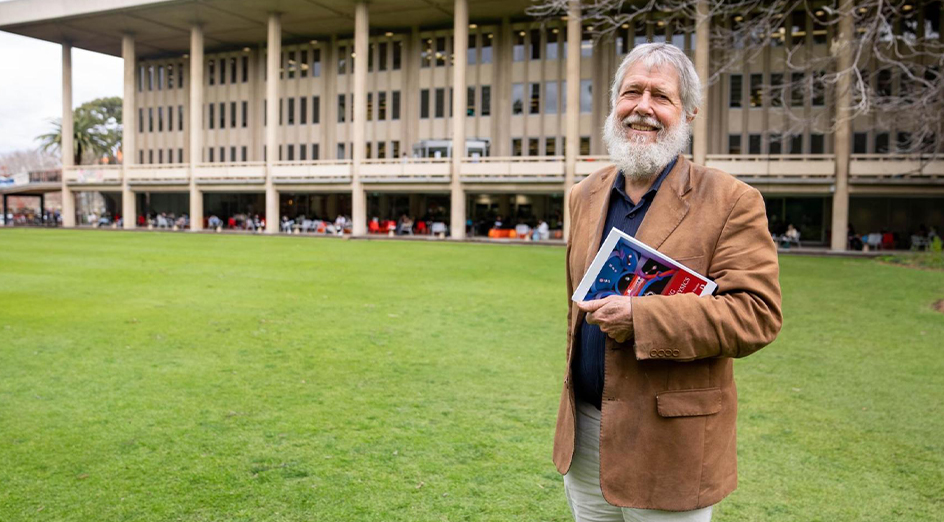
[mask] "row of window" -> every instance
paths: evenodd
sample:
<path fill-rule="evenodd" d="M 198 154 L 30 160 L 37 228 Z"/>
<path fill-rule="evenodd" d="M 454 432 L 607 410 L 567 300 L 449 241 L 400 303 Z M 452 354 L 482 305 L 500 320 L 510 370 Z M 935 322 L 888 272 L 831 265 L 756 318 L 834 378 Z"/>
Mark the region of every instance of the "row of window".
<path fill-rule="evenodd" d="M 389 120 L 399 120 L 401 112 L 401 95 L 400 91 L 391 91 L 389 96 L 390 100 L 390 105 L 388 106 L 388 92 L 377 92 L 377 99 L 376 112 L 374 105 L 374 93 L 367 93 L 366 117 L 367 121 L 373 121 L 375 113 L 378 121 L 385 121 L 388 117 L 388 109 L 389 107 Z M 347 107 L 350 107 L 350 117 L 353 122 L 353 95 L 338 94 L 338 101 L 337 122 L 343 122 L 347 121 Z M 347 103 L 347 98 L 351 98 L 351 104 Z M 290 101 L 290 114 L 291 112 L 291 99 Z"/>
<path fill-rule="evenodd" d="M 512 115 L 519 115 L 525 113 L 525 89 L 528 89 L 527 108 L 528 114 L 541 114 L 541 106 L 542 90 L 544 95 L 544 114 L 565 113 L 567 108 L 566 91 L 567 81 L 549 81 L 544 83 L 543 90 L 540 82 L 527 84 L 517 83 L 512 84 Z M 580 80 L 580 113 L 592 113 L 592 80 Z"/>
<path fill-rule="evenodd" d="M 141 133 L 145 132 L 145 121 L 146 123 L 147 132 L 163 132 L 165 129 L 165 113 L 166 115 L 166 131 L 174 131 L 175 111 L 173 106 L 166 106 L 166 112 L 164 107 L 151 108 L 147 108 L 147 118 L 145 118 L 145 108 L 138 108 L 138 132 Z M 183 105 L 178 105 L 176 109 L 177 131 L 182 131 L 184 127 L 184 116 Z"/>
<path fill-rule="evenodd" d="M 811 106 L 824 106 L 826 101 L 826 95 L 822 72 L 814 72 L 810 77 L 801 72 L 793 72 L 790 78 L 789 92 L 783 92 L 785 76 L 783 73 L 770 73 L 769 78 L 769 88 L 773 94 L 769 101 L 771 107 L 782 107 L 784 99 L 788 100 L 790 107 L 803 107 L 808 93 L 811 94 Z M 749 107 L 754 108 L 763 107 L 764 86 L 764 74 L 749 74 L 749 86 L 747 103 Z M 729 79 L 729 108 L 743 108 L 745 102 L 743 94 L 743 74 L 730 74 Z"/>
<path fill-rule="evenodd" d="M 249 57 L 245 55 L 240 57 L 239 61 L 234 57 L 215 59 L 208 60 L 206 73 L 208 85 L 215 85 L 217 81 L 221 85 L 225 85 L 228 77 L 231 84 L 236 84 L 238 77 L 241 83 L 248 83 L 249 73 Z M 237 63 L 242 65 L 237 70 Z"/>
<path fill-rule="evenodd" d="M 512 138 L 512 156 L 524 156 L 527 151 L 527 156 L 561 156 L 566 154 L 566 141 L 564 138 L 548 137 L 543 140 L 544 146 L 543 155 L 540 149 L 541 140 L 537 138 L 528 138 L 526 151 L 523 148 L 525 141 L 521 138 Z M 581 136 L 579 143 L 579 150 L 578 154 L 585 156 L 590 154 L 590 136 Z M 558 141 L 561 146 L 558 148 Z"/>
<path fill-rule="evenodd" d="M 767 144 L 767 150 L 763 151 L 763 139 L 761 134 L 748 134 L 748 145 L 746 151 L 742 146 L 742 134 L 730 134 L 728 140 L 728 154 L 804 154 L 804 135 L 800 134 L 785 136 L 778 134 L 770 134 Z M 874 152 L 879 154 L 893 152 L 890 141 L 892 135 L 888 132 L 876 132 L 874 136 Z M 869 132 L 855 132 L 853 136 L 853 154 L 869 154 Z M 825 154 L 825 135 L 820 133 L 811 133 L 809 136 L 810 154 Z M 896 136 L 895 150 L 906 150 L 911 144 L 912 137 L 910 132 L 898 132 Z M 784 147 L 784 141 L 786 141 L 786 151 Z"/>
<path fill-rule="evenodd" d="M 147 163 L 152 164 L 156 163 L 161 164 L 165 163 L 165 157 L 166 159 L 166 163 L 174 163 L 174 149 L 168 148 L 166 151 L 166 157 L 164 149 L 151 149 L 147 150 Z M 138 154 L 138 164 L 145 164 L 145 151 L 139 149 Z M 183 149 L 181 148 L 176 149 L 177 157 L 176 163 L 183 163 Z"/>
<path fill-rule="evenodd" d="M 375 63 L 375 53 L 378 59 L 377 62 L 377 69 L 379 72 L 388 70 L 388 62 L 391 70 L 400 70 L 402 65 L 402 55 L 403 41 L 395 41 L 393 42 L 381 42 L 368 45 L 368 61 L 367 68 L 368 72 L 373 72 Z M 350 71 L 353 75 L 355 57 L 353 51 L 353 47 L 341 46 L 338 49 L 338 74 L 343 75 Z M 289 78 L 293 78 L 290 74 Z"/>
<path fill-rule="evenodd" d="M 140 65 L 138 72 L 138 92 L 143 92 L 146 86 L 148 91 L 161 90 L 182 89 L 184 86 L 184 70 L 183 63 L 176 64 L 177 75 L 175 80 L 175 64 L 157 65 Z"/>

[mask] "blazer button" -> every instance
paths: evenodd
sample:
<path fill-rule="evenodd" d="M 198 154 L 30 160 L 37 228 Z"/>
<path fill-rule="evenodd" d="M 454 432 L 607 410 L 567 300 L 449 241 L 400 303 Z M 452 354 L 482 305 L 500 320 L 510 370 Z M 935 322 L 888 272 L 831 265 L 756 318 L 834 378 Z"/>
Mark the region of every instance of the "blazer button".
<path fill-rule="evenodd" d="M 663 350 L 658 350 L 658 356 L 661 357 L 665 357 L 665 351 Z"/>
<path fill-rule="evenodd" d="M 672 356 L 678 357 L 680 355 L 680 351 L 678 350 L 673 350 L 672 352 Z"/>
<path fill-rule="evenodd" d="M 651 356 L 649 357 L 657 357 L 657 352 L 655 350 L 651 350 L 649 355 Z"/>

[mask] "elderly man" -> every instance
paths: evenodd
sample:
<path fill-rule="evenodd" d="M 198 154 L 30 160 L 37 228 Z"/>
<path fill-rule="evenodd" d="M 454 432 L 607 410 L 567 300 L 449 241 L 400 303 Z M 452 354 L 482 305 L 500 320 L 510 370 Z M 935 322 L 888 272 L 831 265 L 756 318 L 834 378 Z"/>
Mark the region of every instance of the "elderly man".
<path fill-rule="evenodd" d="M 572 224 L 567 244 L 567 296 L 582 278 L 610 227 L 616 227 L 716 281 L 716 295 L 701 298 L 691 294 L 637 297 L 615 296 L 583 303 L 569 303 L 567 372 L 559 408 L 554 447 L 554 462 L 564 477 L 566 497 L 576 521 L 709 521 L 714 505 L 736 488 L 736 397 L 732 358 L 747 356 L 773 341 L 782 325 L 776 248 L 768 232 L 764 203 L 758 191 L 724 172 L 691 163 L 683 156 L 700 100 L 701 86 L 690 60 L 677 48 L 661 43 L 636 46 L 619 67 L 612 89 L 612 109 L 603 132 L 614 165 L 597 171 L 573 188 L 569 201 Z"/>

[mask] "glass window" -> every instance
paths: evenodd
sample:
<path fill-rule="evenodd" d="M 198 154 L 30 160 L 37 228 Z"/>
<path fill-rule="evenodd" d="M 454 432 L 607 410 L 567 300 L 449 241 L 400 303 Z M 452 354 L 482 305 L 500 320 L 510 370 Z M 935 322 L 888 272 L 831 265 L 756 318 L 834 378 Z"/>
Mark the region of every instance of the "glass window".
<path fill-rule="evenodd" d="M 237 61 L 235 57 L 230 57 L 230 82 L 233 84 L 237 83 Z"/>
<path fill-rule="evenodd" d="M 822 154 L 825 152 L 824 141 L 824 135 L 819 133 L 810 133 L 810 154 Z"/>
<path fill-rule="evenodd" d="M 288 51 L 288 79 L 295 79 L 295 72 L 297 67 L 296 56 L 296 51 Z M 289 148 L 293 148 L 290 145 Z"/>
<path fill-rule="evenodd" d="M 529 109 L 529 114 L 540 114 L 540 99 L 541 83 L 532 83 L 531 86 Z"/>
<path fill-rule="evenodd" d="M 300 77 L 304 78 L 308 76 L 310 66 L 308 62 L 308 50 L 301 50 L 299 56 L 299 63 Z M 304 150 L 304 148 L 300 146 L 299 151 Z"/>
<path fill-rule="evenodd" d="M 887 97 L 892 95 L 892 71 L 885 69 L 878 72 L 877 89 L 879 96 Z"/>
<path fill-rule="evenodd" d="M 771 99 L 771 106 L 776 107 L 781 107 L 783 104 L 783 87 L 784 75 L 781 73 L 771 73 L 770 77 Z"/>
<path fill-rule="evenodd" d="M 144 118 L 143 115 L 143 108 L 139 108 L 138 111 L 138 131 L 139 133 L 143 133 Z"/>
<path fill-rule="evenodd" d="M 481 58 L 481 63 L 486 64 L 492 63 L 492 47 L 493 33 L 487 33 L 483 35 L 482 41 Z"/>
<path fill-rule="evenodd" d="M 791 34 L 791 40 L 793 47 L 804 43 L 806 35 L 806 26 L 807 14 L 806 9 L 799 9 L 791 13 L 791 22 L 790 26 Z"/>
<path fill-rule="evenodd" d="M 445 111 L 445 88 L 437 88 L 435 91 L 435 117 L 440 118 L 444 117 Z"/>
<path fill-rule="evenodd" d="M 790 154 L 803 154 L 803 136 L 804 135 L 800 134 L 790 136 Z"/>
<path fill-rule="evenodd" d="M 184 118 L 183 105 L 178 105 L 178 130 L 181 131 L 183 130 L 184 122 Z"/>
<path fill-rule="evenodd" d="M 533 60 L 541 60 L 541 33 L 539 29 L 532 29 L 530 32 L 530 48 L 531 46 L 530 59 Z"/>
<path fill-rule="evenodd" d="M 768 147 L 768 154 L 775 154 L 777 155 L 782 154 L 782 136 L 779 134 L 771 134 L 769 138 Z"/>
<path fill-rule="evenodd" d="M 728 154 L 741 154 L 741 134 L 729 134 L 728 145 Z"/>
<path fill-rule="evenodd" d="M 553 114 L 557 113 L 558 99 L 558 85 L 557 81 L 550 81 L 545 83 L 545 103 L 544 112 L 547 114 Z"/>
<path fill-rule="evenodd" d="M 522 155 L 522 138 L 512 138 L 512 156 L 518 157 Z"/>
<path fill-rule="evenodd" d="M 514 83 L 512 86 L 512 105 L 513 115 L 518 115 L 523 114 L 524 110 L 524 83 Z"/>
<path fill-rule="evenodd" d="M 321 73 L 321 49 L 313 49 L 313 56 L 312 77 L 320 77 Z"/>
<path fill-rule="evenodd" d="M 157 90 L 162 90 L 165 80 L 165 70 L 163 66 L 157 66 L 158 75 Z"/>
<path fill-rule="evenodd" d="M 249 63 L 248 56 L 241 56 L 241 79 L 242 83 L 248 82 L 248 75 Z"/>
<path fill-rule="evenodd" d="M 230 150 L 230 159 L 231 163 L 236 161 L 236 147 L 231 145 Z"/>
<path fill-rule="evenodd" d="M 299 98 L 299 124 L 303 125 L 307 124 L 308 111 L 307 108 L 307 97 L 303 96 Z"/>
<path fill-rule="evenodd" d="M 367 68 L 368 72 L 373 72 L 374 57 L 374 53 L 375 45 L 368 43 L 368 64 Z"/>
<path fill-rule="evenodd" d="M 365 158 L 370 159 L 372 158 L 372 143 L 370 142 L 366 142 L 365 145 Z M 352 144 L 351 151 L 353 155 L 353 146 Z"/>
<path fill-rule="evenodd" d="M 226 84 L 226 77 L 227 79 L 226 70 L 226 59 L 222 57 L 219 61 L 219 84 L 222 85 Z M 221 160 L 223 156 L 221 153 Z"/>
<path fill-rule="evenodd" d="M 373 93 L 367 93 L 366 113 L 366 117 L 367 121 L 372 121 L 373 112 Z M 353 117 L 352 120 L 353 122 Z"/>
<path fill-rule="evenodd" d="M 294 145 L 290 144 L 288 145 L 287 146 L 287 160 L 290 161 L 294 161 Z"/>
<path fill-rule="evenodd" d="M 241 127 L 245 129 L 248 125 L 248 101 L 241 101 Z"/>
<path fill-rule="evenodd" d="M 138 92 L 143 92 L 144 87 L 145 75 L 145 69 L 142 64 L 138 69 Z M 143 150 L 139 151 L 143 156 Z"/>
<path fill-rule="evenodd" d="M 761 154 L 761 134 L 749 134 L 749 147 L 748 154 Z"/>
<path fill-rule="evenodd" d="M 378 71 L 386 71 L 388 62 L 388 43 L 384 42 L 380 42 L 378 46 Z"/>
<path fill-rule="evenodd" d="M 177 151 L 177 163 L 182 163 L 184 162 L 183 155 L 183 148 L 178 148 Z"/>
<path fill-rule="evenodd" d="M 312 124 L 320 124 L 320 96 L 312 96 Z"/>
<path fill-rule="evenodd" d="M 514 34 L 513 39 L 513 61 L 517 62 L 525 60 L 525 41 L 526 31 L 519 31 Z"/>
<path fill-rule="evenodd" d="M 311 159 L 314 160 L 319 160 L 320 158 L 320 148 L 319 144 L 315 143 L 316 144 L 312 144 L 312 150 Z"/>
<path fill-rule="evenodd" d="M 347 50 L 345 46 L 340 46 L 338 50 L 338 74 L 346 74 L 346 66 Z"/>
<path fill-rule="evenodd" d="M 346 159 L 345 154 L 345 144 L 343 143 L 338 143 L 337 146 L 337 159 Z"/>
<path fill-rule="evenodd" d="M 466 116 L 475 116 L 475 87 L 467 87 L 467 109 Z"/>
<path fill-rule="evenodd" d="M 392 49 L 393 56 L 392 63 L 392 70 L 401 70 L 402 50 L 403 45 L 402 41 L 397 41 L 393 44 Z"/>
<path fill-rule="evenodd" d="M 813 89 L 812 106 L 821 106 L 825 105 L 826 97 L 826 85 L 824 79 L 826 74 L 821 71 L 814 73 L 812 85 Z"/>
<path fill-rule="evenodd" d="M 545 139 L 545 156 L 556 156 L 556 137 L 549 137 Z"/>
<path fill-rule="evenodd" d="M 421 68 L 427 68 L 432 65 L 433 49 L 433 39 L 427 39 L 421 46 Z"/>
<path fill-rule="evenodd" d="M 589 136 L 581 136 L 579 144 L 579 155 L 584 156 L 590 155 L 590 146 L 591 142 Z"/>
<path fill-rule="evenodd" d="M 220 120 L 219 119 L 220 124 L 219 128 L 224 129 L 226 125 L 225 110 L 225 102 L 220 102 L 219 104 Z"/>
<path fill-rule="evenodd" d="M 307 147 L 303 144 L 299 144 L 298 148 L 299 154 L 299 161 L 303 161 L 307 160 Z"/>
<path fill-rule="evenodd" d="M 430 117 L 430 102 L 429 89 L 422 89 L 420 92 L 420 118 L 426 119 Z"/>
<path fill-rule="evenodd" d="M 172 131 L 173 129 L 173 107 L 168 105 L 167 109 L 168 123 L 167 127 L 168 131 Z"/>
<path fill-rule="evenodd" d="M 539 149 L 539 138 L 528 138 L 528 156 L 540 156 Z"/>
<path fill-rule="evenodd" d="M 435 54 L 437 66 L 444 66 L 446 58 L 446 37 L 437 37 L 436 40 L 436 54 Z"/>
<path fill-rule="evenodd" d="M 592 98 L 592 80 L 581 80 L 580 87 L 580 113 L 588 113 L 592 112 L 593 101 Z"/>
<path fill-rule="evenodd" d="M 398 140 L 395 140 L 391 141 L 391 156 L 392 158 L 396 158 L 400 157 L 400 144 Z"/>
<path fill-rule="evenodd" d="M 235 128 L 237 124 L 236 102 L 230 102 L 230 127 Z"/>
<path fill-rule="evenodd" d="M 165 66 L 167 73 L 167 89 L 174 89 L 174 69 L 173 65 L 167 65 Z"/>
<path fill-rule="evenodd" d="M 212 163 L 213 161 L 214 163 L 214 150 L 211 146 L 207 148 L 208 154 L 208 162 Z M 149 150 L 149 155 L 150 163 L 153 163 L 153 155 L 152 151 Z"/>
<path fill-rule="evenodd" d="M 153 91 L 154 83 L 154 66 L 150 65 L 147 69 L 148 77 L 148 91 Z M 213 69 L 212 64 L 212 60 L 210 63 L 210 68 L 211 74 Z M 211 79 L 210 85 L 213 84 Z M 212 73 L 211 76 L 212 79 Z"/>
<path fill-rule="evenodd" d="M 908 150 L 912 145 L 911 140 L 911 132 L 897 132 L 897 152 L 904 152 Z"/>
<path fill-rule="evenodd" d="M 742 89 L 743 77 L 739 74 L 731 74 L 729 77 L 729 107 L 734 108 L 738 108 L 742 107 L 743 90 Z"/>
<path fill-rule="evenodd" d="M 477 35 L 473 34 L 468 35 L 467 56 L 467 64 L 472 65 L 476 64 L 477 51 L 476 47 L 477 47 L 476 39 L 477 41 Z"/>
<path fill-rule="evenodd" d="M 346 112 L 345 95 L 341 93 L 338 97 L 338 122 L 345 122 L 346 118 Z"/>
<path fill-rule="evenodd" d="M 804 107 L 804 74 L 800 72 L 791 73 L 790 98 L 791 107 Z"/>
<path fill-rule="evenodd" d="M 184 71 L 183 64 L 179 62 L 178 67 L 178 88 L 183 88 L 184 86 Z"/>
<path fill-rule="evenodd" d="M 863 154 L 867 153 L 868 134 L 864 132 L 856 132 L 853 136 L 853 154 Z"/>
<path fill-rule="evenodd" d="M 592 34 L 587 31 L 582 32 L 581 49 L 581 57 L 592 57 L 593 49 L 593 41 Z"/>
<path fill-rule="evenodd" d="M 481 87 L 481 116 L 490 116 L 490 86 L 486 85 Z"/>
<path fill-rule="evenodd" d="M 391 120 L 400 120 L 400 91 L 393 91 L 391 97 Z"/>
<path fill-rule="evenodd" d="M 387 92 L 378 92 L 378 99 L 377 118 L 380 122 L 386 120 L 387 112 Z"/>
<path fill-rule="evenodd" d="M 558 60 L 558 39 L 559 29 L 555 27 L 546 33 L 545 56 L 547 60 Z"/>
<path fill-rule="evenodd" d="M 754 108 L 763 106 L 762 96 L 763 74 L 750 74 L 750 93 L 749 91 L 750 98 L 750 107 Z"/>
<path fill-rule="evenodd" d="M 875 141 L 875 153 L 889 153 L 889 133 L 885 132 L 881 132 L 876 134 Z"/>

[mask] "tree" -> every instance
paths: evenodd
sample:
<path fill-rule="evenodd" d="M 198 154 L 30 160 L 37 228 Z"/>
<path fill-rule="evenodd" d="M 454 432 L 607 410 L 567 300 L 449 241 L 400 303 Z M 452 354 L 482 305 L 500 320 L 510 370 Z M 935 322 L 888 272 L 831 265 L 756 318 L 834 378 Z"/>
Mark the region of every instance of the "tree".
<path fill-rule="evenodd" d="M 769 46 L 783 46 L 786 52 L 785 71 L 773 81 L 759 87 L 763 96 L 784 113 L 795 129 L 808 125 L 822 132 L 834 132 L 839 125 L 854 119 L 872 121 L 873 128 L 900 127 L 895 150 L 902 153 L 939 154 L 944 150 L 944 42 L 941 38 L 941 0 L 664 0 L 587 0 L 582 3 L 582 21 L 592 25 L 594 38 L 611 38 L 620 30 L 638 23 L 652 22 L 655 14 L 660 22 L 692 29 L 698 4 L 705 3 L 711 22 L 711 73 L 708 85 L 716 83 L 724 73 L 740 73 L 743 64 L 757 57 Z M 839 99 L 837 88 L 848 80 L 850 105 L 822 111 L 820 119 L 810 122 L 802 110 L 792 110 L 796 102 L 831 95 L 833 100 Z M 548 19 L 566 15 L 569 0 L 539 0 L 527 11 L 534 17 Z M 847 49 L 835 36 L 829 44 L 829 51 L 821 55 L 812 52 L 810 42 L 824 42 L 829 34 L 838 35 L 840 22 L 851 19 L 853 30 Z M 840 50 L 852 55 L 851 65 L 842 65 Z M 813 35 L 807 35 L 806 18 L 812 19 Z M 802 31 L 788 31 L 794 23 L 801 23 Z"/>
<path fill-rule="evenodd" d="M 87 162 L 95 161 L 104 156 L 113 161 L 121 147 L 122 133 L 122 99 L 118 97 L 96 99 L 85 103 L 73 110 L 74 164 L 78 165 Z M 54 131 L 36 137 L 40 142 L 40 149 L 47 152 L 61 149 L 62 133 L 61 119 L 53 119 L 51 123 Z"/>

